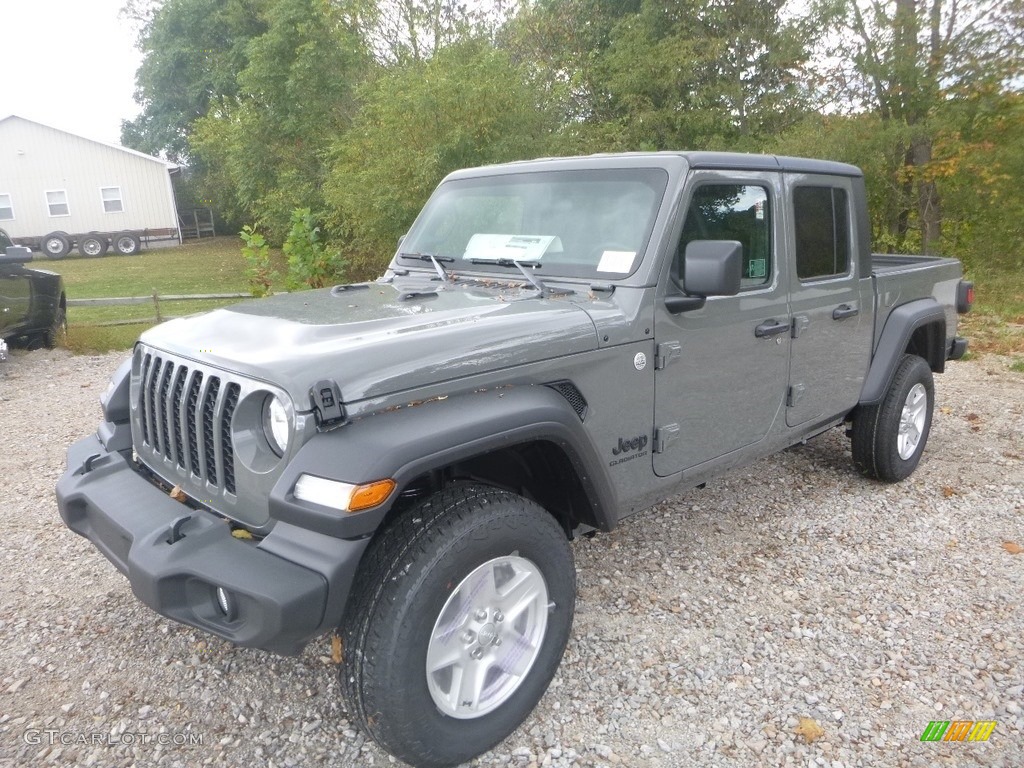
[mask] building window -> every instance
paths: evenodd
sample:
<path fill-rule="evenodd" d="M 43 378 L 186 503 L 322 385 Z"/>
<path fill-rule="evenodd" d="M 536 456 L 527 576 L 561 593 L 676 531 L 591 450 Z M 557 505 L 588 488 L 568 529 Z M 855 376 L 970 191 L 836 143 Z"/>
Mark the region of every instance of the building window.
<path fill-rule="evenodd" d="M 121 187 L 104 187 L 100 189 L 103 207 L 105 213 L 124 212 Z"/>
<path fill-rule="evenodd" d="M 10 194 L 0 194 L 0 221 L 8 221 L 14 219 L 14 214 L 13 205 Z"/>
<path fill-rule="evenodd" d="M 69 216 L 70 214 L 66 190 L 54 190 L 45 192 L 50 217 Z"/>

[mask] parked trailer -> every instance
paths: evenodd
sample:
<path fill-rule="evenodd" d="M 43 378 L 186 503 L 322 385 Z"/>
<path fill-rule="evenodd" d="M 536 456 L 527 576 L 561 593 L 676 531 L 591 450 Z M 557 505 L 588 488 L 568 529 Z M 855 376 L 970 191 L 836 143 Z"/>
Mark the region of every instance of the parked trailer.
<path fill-rule="evenodd" d="M 144 243 L 160 240 L 179 240 L 177 232 L 173 230 L 125 230 L 117 232 L 100 232 L 96 231 L 79 234 L 70 234 L 64 231 L 53 231 L 41 237 L 28 237 L 14 238 L 14 242 L 40 252 L 49 259 L 62 259 L 75 249 L 84 257 L 102 257 L 110 251 L 120 255 L 133 255 L 139 253 Z"/>

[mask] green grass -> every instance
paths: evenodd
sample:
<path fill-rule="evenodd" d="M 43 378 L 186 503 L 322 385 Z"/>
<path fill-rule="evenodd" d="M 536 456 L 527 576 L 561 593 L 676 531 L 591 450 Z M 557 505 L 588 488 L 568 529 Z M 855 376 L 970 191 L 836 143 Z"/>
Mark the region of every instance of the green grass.
<path fill-rule="evenodd" d="M 975 282 L 975 303 L 971 313 L 963 317 L 959 334 L 968 337 L 971 351 L 1010 355 L 1024 353 L 1024 276 L 1012 269 L 999 270 L 998 269 L 974 270 L 967 277 Z"/>
<path fill-rule="evenodd" d="M 187 241 L 186 245 L 148 250 L 133 256 L 109 255 L 99 259 L 69 258 L 59 261 L 36 262 L 34 266 L 58 272 L 63 276 L 69 298 L 88 298 L 150 295 L 155 291 L 161 294 L 182 294 L 246 292 L 245 262 L 241 254 L 241 240 L 233 237 L 219 237 L 195 241 Z M 273 256 L 274 267 L 283 275 L 287 269 L 283 257 L 277 251 Z"/>
<path fill-rule="evenodd" d="M 100 259 L 73 258 L 57 261 L 35 261 L 34 266 L 62 274 L 68 299 L 161 295 L 230 293 L 248 293 L 245 275 L 246 264 L 241 254 L 241 240 L 233 237 L 217 237 L 187 243 L 181 246 L 147 250 L 134 256 L 108 255 Z M 152 301 L 140 304 L 86 307 L 69 307 L 67 346 L 74 352 L 92 353 L 131 348 L 140 333 L 155 324 L 156 309 Z M 193 301 L 160 301 L 160 315 L 165 318 L 202 312 L 235 303 L 235 300 L 197 300 Z M 272 251 L 272 266 L 282 277 L 288 269 L 280 251 Z M 98 327 L 99 322 L 138 319 L 138 324 Z M 279 278 L 275 288 L 283 289 L 283 278 Z"/>

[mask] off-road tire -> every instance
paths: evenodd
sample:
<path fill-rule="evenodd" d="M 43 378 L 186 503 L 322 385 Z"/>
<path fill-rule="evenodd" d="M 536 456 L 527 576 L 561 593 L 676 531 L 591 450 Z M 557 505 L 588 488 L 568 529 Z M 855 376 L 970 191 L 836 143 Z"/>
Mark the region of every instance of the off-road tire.
<path fill-rule="evenodd" d="M 537 504 L 503 490 L 479 484 L 455 484 L 435 494 L 395 519 L 368 547 L 356 579 L 342 628 L 343 654 L 340 681 L 350 716 L 386 750 L 414 766 L 434 768 L 461 764 L 499 744 L 529 715 L 547 688 L 558 667 L 570 632 L 575 605 L 575 571 L 570 544 L 558 522 Z M 548 591 L 547 621 L 536 658 L 508 698 L 487 713 L 462 719 L 444 714 L 432 698 L 426 671 L 427 649 L 449 596 L 458 590 L 467 576 L 482 565 L 511 555 L 537 565 Z"/>
<path fill-rule="evenodd" d="M 934 406 L 934 388 L 932 372 L 927 362 L 918 355 L 905 354 L 899 364 L 889 387 L 881 402 L 875 405 L 859 407 L 853 419 L 852 440 L 852 452 L 855 465 L 866 476 L 887 482 L 901 481 L 910 475 L 918 466 L 929 435 Z M 900 428 L 908 396 L 917 385 L 923 387 L 926 397 L 923 427 L 913 452 L 905 458 L 901 457 L 899 449 Z"/>

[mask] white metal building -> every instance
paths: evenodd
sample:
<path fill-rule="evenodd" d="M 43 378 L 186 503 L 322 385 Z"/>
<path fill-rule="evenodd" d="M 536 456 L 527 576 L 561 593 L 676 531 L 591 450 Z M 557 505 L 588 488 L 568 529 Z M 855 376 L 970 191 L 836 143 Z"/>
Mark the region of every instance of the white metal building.
<path fill-rule="evenodd" d="M 178 166 L 127 148 L 101 143 L 13 115 L 0 119 L 0 226 L 16 239 L 41 241 L 48 233 L 63 232 L 74 242 L 80 234 L 95 232 L 102 233 L 134 232 L 140 237 L 180 237 L 173 190 L 170 175 Z"/>

